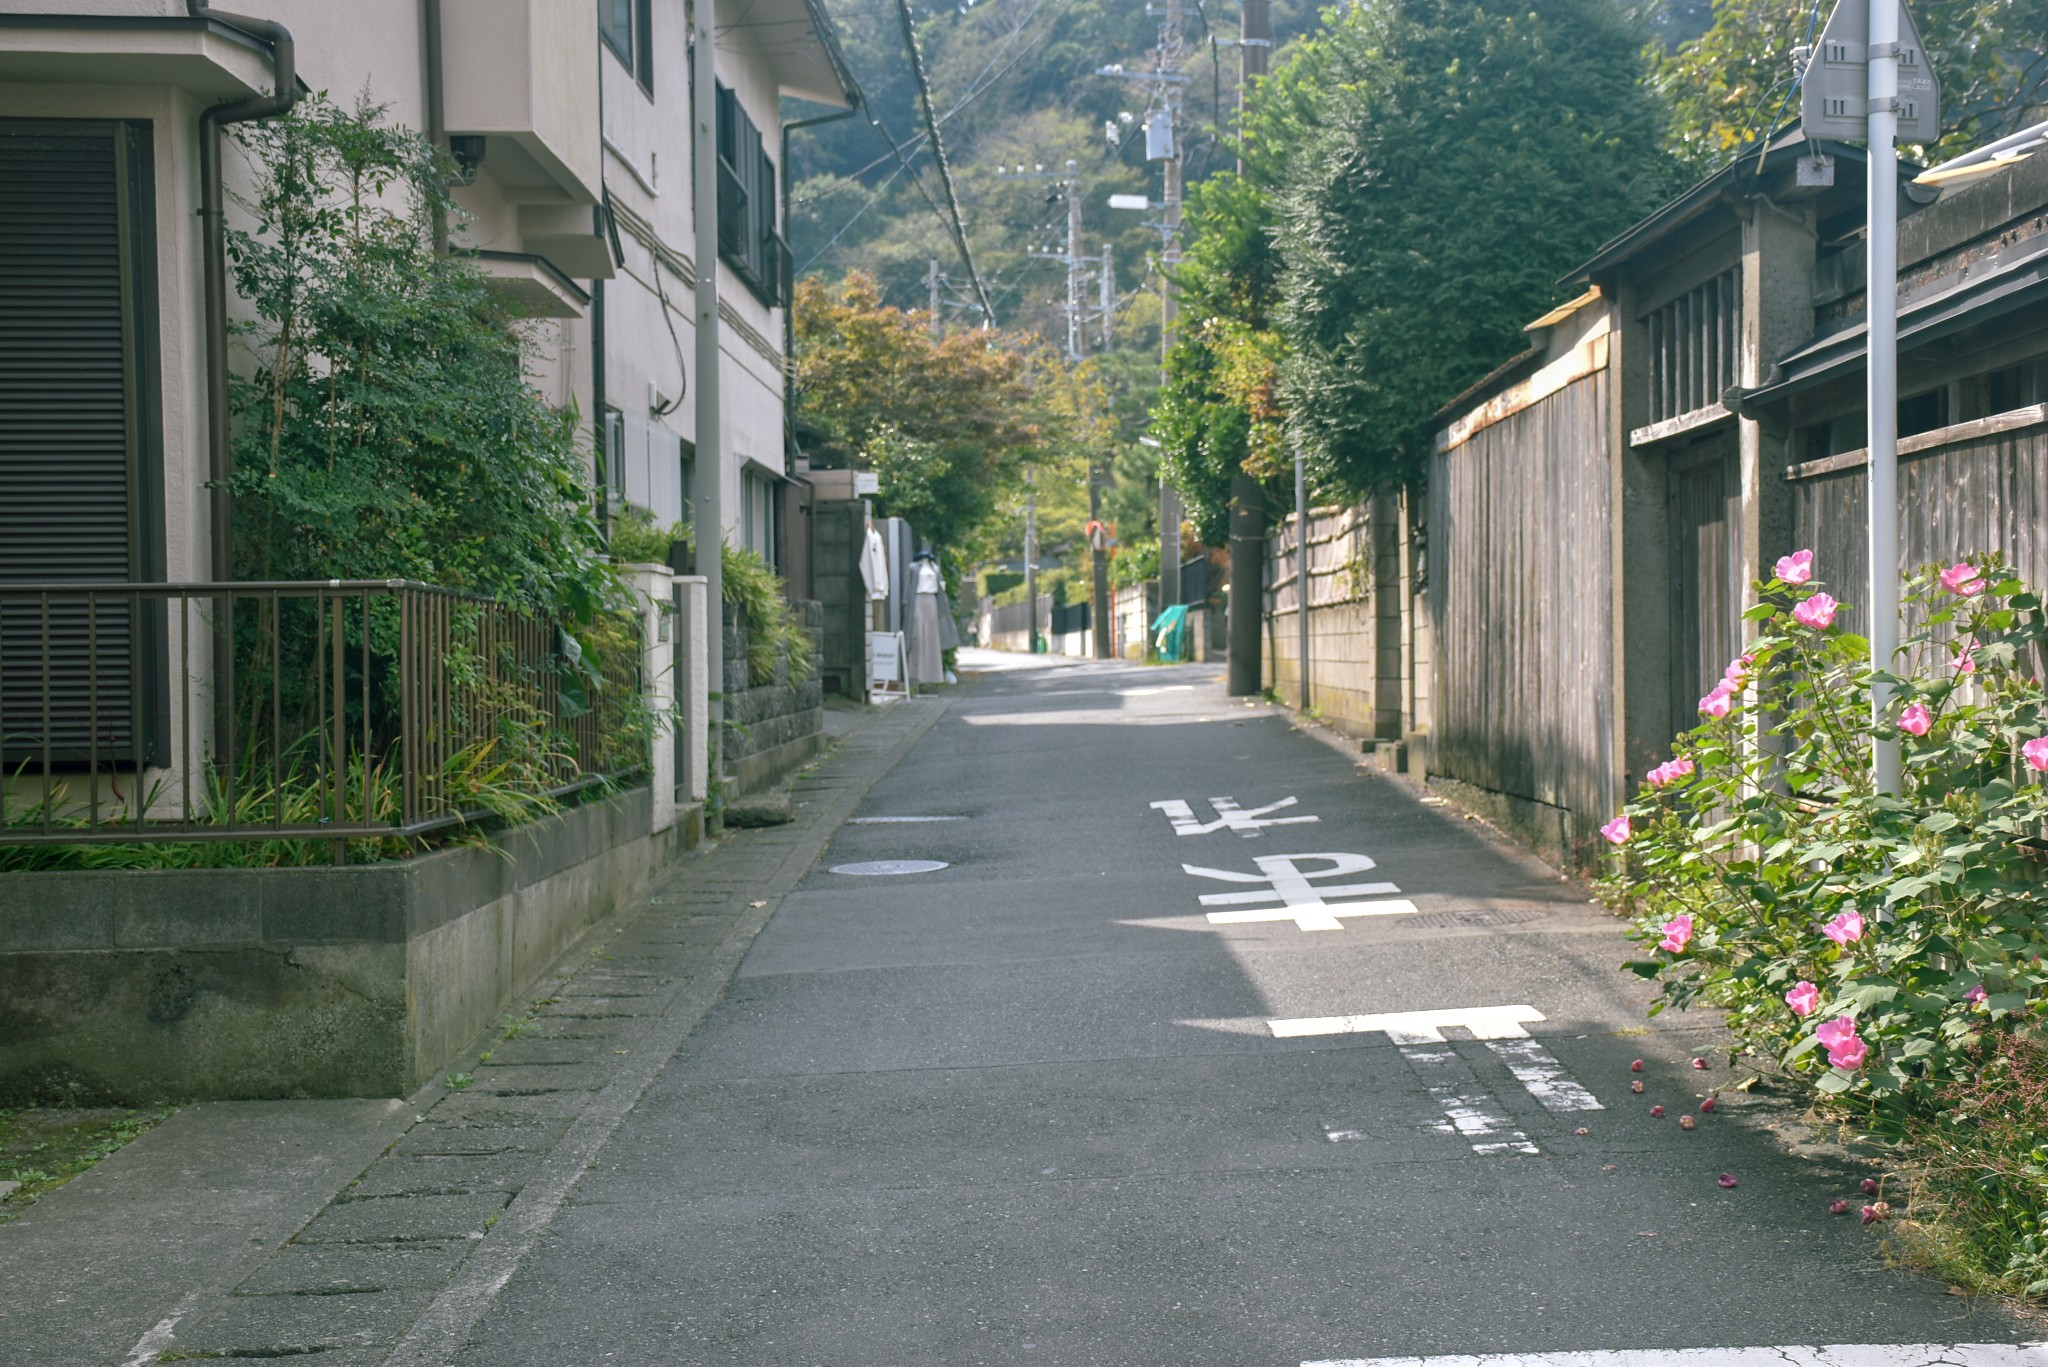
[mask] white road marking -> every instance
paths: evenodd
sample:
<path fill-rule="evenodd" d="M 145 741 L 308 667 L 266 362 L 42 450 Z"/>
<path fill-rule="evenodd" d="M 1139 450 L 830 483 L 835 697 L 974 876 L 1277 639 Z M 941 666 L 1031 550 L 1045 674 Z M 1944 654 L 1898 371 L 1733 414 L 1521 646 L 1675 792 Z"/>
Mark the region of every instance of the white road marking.
<path fill-rule="evenodd" d="M 1358 1033 L 1384 1033 L 1396 1044 L 1442 1043 L 1444 1027 L 1463 1027 L 1479 1040 L 1516 1039 L 1528 1038 L 1523 1025 L 1546 1019 L 1534 1006 L 1522 1004 L 1504 1006 L 1452 1008 L 1442 1010 L 1267 1021 L 1275 1039 Z"/>
<path fill-rule="evenodd" d="M 171 1338 L 177 1324 L 190 1312 L 200 1299 L 200 1292 L 189 1292 L 174 1308 L 172 1312 L 147 1331 L 135 1344 L 124 1361 L 121 1367 L 140 1367 L 157 1362 L 161 1353 L 171 1345 Z"/>
<path fill-rule="evenodd" d="M 1208 799 L 1218 819 L 1207 823 L 1197 821 L 1188 802 L 1178 799 L 1152 802 L 1149 806 L 1166 814 L 1178 836 L 1207 835 L 1226 828 L 1245 838 L 1257 838 L 1265 826 L 1318 823 L 1319 819 L 1315 814 L 1269 818 L 1269 814 L 1295 805 L 1298 799 L 1291 795 L 1269 805 L 1245 811 L 1234 798 L 1223 796 Z"/>
<path fill-rule="evenodd" d="M 858 862 L 832 866 L 829 871 L 836 874 L 856 876 L 891 876 L 935 872 L 950 867 L 945 861 L 907 859 Z"/>
<path fill-rule="evenodd" d="M 1301 1367 L 2048 1367 L 2048 1343 L 2017 1344 L 1837 1344 L 1833 1345 L 1645 1350 L 1602 1350 L 1574 1352 L 1356 1358 L 1308 1361 Z"/>
<path fill-rule="evenodd" d="M 1267 890 L 1203 895 L 1200 902 L 1205 905 L 1275 901 L 1285 904 L 1307 903 L 1321 900 L 1330 895 L 1373 895 L 1400 890 L 1390 883 L 1316 888 L 1312 881 L 1367 871 L 1377 866 L 1369 856 L 1351 853 L 1317 853 L 1255 857 L 1259 873 L 1247 873 L 1183 864 L 1185 874 L 1228 882 L 1269 885 Z M 1308 861 L 1328 861 L 1330 867 L 1310 872 L 1301 866 Z"/>
<path fill-rule="evenodd" d="M 1206 913 L 1211 924 L 1244 924 L 1293 920 L 1302 932 L 1342 930 L 1341 916 L 1385 916 L 1415 914 L 1419 909 L 1407 899 L 1386 899 L 1374 901 L 1329 904 L 1316 902 L 1271 908 Z"/>
<path fill-rule="evenodd" d="M 931 823 L 960 821 L 967 818 L 954 815 L 940 816 L 878 816 L 853 818 L 846 824 L 898 824 Z"/>
<path fill-rule="evenodd" d="M 1558 1061 L 1534 1038 L 1488 1039 L 1487 1046 L 1509 1069 L 1536 1100 L 1553 1113 L 1596 1111 L 1605 1109 L 1592 1093 L 1569 1075 Z"/>
<path fill-rule="evenodd" d="M 1498 1101 L 1482 1086 L 1463 1058 L 1448 1043 L 1402 1045 L 1399 1051 L 1444 1113 L 1445 1119 L 1435 1127 L 1441 1133 L 1458 1135 L 1466 1139 L 1475 1153 L 1485 1156 L 1539 1154 L 1538 1148 L 1515 1125 Z"/>

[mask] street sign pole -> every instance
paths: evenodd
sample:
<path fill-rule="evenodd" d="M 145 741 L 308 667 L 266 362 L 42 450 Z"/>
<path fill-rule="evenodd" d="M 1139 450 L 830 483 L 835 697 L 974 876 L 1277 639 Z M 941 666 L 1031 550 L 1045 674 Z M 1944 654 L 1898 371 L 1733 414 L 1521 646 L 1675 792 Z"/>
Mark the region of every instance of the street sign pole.
<path fill-rule="evenodd" d="M 1901 6 L 1879 0 L 1869 5 L 1867 58 L 1868 134 L 1866 293 L 1867 341 L 1866 394 L 1869 469 L 1868 510 L 1869 583 L 1868 628 L 1873 669 L 1889 670 L 1893 665 L 1899 638 L 1897 459 L 1897 367 L 1896 326 L 1898 74 Z M 1899 741 L 1886 730 L 1893 690 L 1876 681 L 1871 688 L 1875 791 L 1896 794 L 1902 777 Z"/>
<path fill-rule="evenodd" d="M 1866 220 L 1866 384 L 1868 483 L 1868 633 L 1873 668 L 1890 670 L 1898 647 L 1897 370 L 1896 303 L 1897 239 L 1897 138 L 1927 145 L 1939 139 L 1941 103 L 1938 82 L 1915 24 L 1902 0 L 1839 0 L 1801 77 L 1801 121 L 1807 137 L 1864 138 L 1868 145 Z M 1874 738 L 1873 777 L 1877 792 L 1896 792 L 1901 779 L 1900 750 L 1887 718 L 1893 695 L 1888 685 L 1872 684 L 1871 711 Z"/>

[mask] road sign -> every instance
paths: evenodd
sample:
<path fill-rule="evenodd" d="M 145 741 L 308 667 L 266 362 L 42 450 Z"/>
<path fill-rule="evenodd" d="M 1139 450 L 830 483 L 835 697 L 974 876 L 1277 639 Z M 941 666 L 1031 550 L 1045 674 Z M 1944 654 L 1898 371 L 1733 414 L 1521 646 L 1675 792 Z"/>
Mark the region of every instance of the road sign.
<path fill-rule="evenodd" d="M 1802 85 L 1801 114 L 1804 131 L 1811 137 L 1865 139 L 1868 132 L 1868 33 L 1870 0 L 1839 0 L 1808 63 Z M 1898 142 L 1931 143 L 1940 137 L 1941 106 L 1938 80 L 1906 4 L 1899 3 L 1897 58 Z"/>

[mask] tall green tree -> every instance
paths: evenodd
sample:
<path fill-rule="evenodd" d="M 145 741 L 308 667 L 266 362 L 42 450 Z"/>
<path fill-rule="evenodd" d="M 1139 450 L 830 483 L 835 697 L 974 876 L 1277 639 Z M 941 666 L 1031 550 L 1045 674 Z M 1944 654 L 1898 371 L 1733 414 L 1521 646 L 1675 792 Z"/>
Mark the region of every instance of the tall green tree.
<path fill-rule="evenodd" d="M 1672 149 L 1694 171 L 1707 173 L 1797 111 L 1793 49 L 1816 40 L 1832 8 L 1832 0 L 1715 0 L 1712 26 L 1655 63 L 1654 81 L 1670 101 Z M 1910 7 L 1943 90 L 1942 139 L 1923 153 L 1932 161 L 1953 155 L 2048 117 L 2048 0 L 1911 0 Z"/>
<path fill-rule="evenodd" d="M 1659 201 L 1670 185 L 1660 101 L 1645 83 L 1645 31 L 1613 0 L 1366 0 L 1334 20 L 1322 47 L 1321 91 L 1312 124 L 1292 157 L 1276 220 L 1282 259 L 1278 323 L 1292 350 L 1281 365 L 1280 398 L 1324 488 L 1343 493 L 1410 482 L 1424 474 L 1432 413 L 1519 348 L 1523 324 L 1556 301 L 1558 276 Z"/>

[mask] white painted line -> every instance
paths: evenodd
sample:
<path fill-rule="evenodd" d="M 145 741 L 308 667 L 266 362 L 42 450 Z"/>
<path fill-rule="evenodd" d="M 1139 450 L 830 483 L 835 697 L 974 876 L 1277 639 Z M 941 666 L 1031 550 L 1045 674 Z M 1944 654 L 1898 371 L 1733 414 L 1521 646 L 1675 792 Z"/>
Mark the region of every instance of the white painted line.
<path fill-rule="evenodd" d="M 1652 1350 L 1602 1350 L 1574 1352 L 1356 1358 L 1307 1361 L 1301 1367 L 2048 1367 L 2048 1343 L 2019 1344 L 1852 1344 Z"/>
<path fill-rule="evenodd" d="M 1478 1040 L 1525 1039 L 1524 1025 L 1546 1019 L 1534 1006 L 1519 1004 L 1502 1006 L 1452 1008 L 1439 1010 L 1267 1021 L 1275 1039 L 1361 1033 L 1384 1033 L 1397 1045 L 1444 1042 L 1443 1029 L 1449 1027 L 1465 1028 Z"/>
<path fill-rule="evenodd" d="M 1315 814 L 1273 818 L 1268 814 L 1296 805 L 1297 798 L 1290 796 L 1268 805 L 1247 811 L 1233 798 L 1221 796 L 1208 799 L 1217 818 L 1208 824 L 1197 821 L 1188 802 L 1178 799 L 1152 802 L 1149 806 L 1166 814 L 1178 836 L 1196 836 L 1210 834 L 1226 828 L 1245 838 L 1258 838 L 1265 827 L 1320 822 Z"/>
<path fill-rule="evenodd" d="M 1369 856 L 1352 853 L 1318 853 L 1256 857 L 1253 861 L 1260 872 L 1248 873 L 1183 864 L 1183 871 L 1189 875 L 1242 884 L 1266 884 L 1266 889 L 1200 895 L 1200 903 L 1205 906 L 1274 902 L 1287 906 L 1306 906 L 1324 903 L 1332 896 L 1376 897 L 1401 891 L 1396 884 L 1382 882 L 1316 886 L 1317 881 L 1368 871 L 1377 866 Z M 1312 870 L 1302 867 L 1308 861 L 1326 861 L 1330 867 Z"/>
<path fill-rule="evenodd" d="M 1213 924 L 1245 924 L 1293 920 L 1302 932 L 1342 930 L 1341 916 L 1387 916 L 1415 914 L 1419 909 L 1407 899 L 1387 899 L 1377 901 L 1328 904 L 1317 902 L 1272 908 L 1207 913 L 1207 920 Z"/>
<path fill-rule="evenodd" d="M 868 861 L 831 866 L 829 871 L 835 874 L 854 876 L 896 876 L 940 871 L 950 866 L 946 861 L 906 859 L 896 860 Z"/>
<path fill-rule="evenodd" d="M 1333 1143 L 1361 1140 L 1369 1137 L 1367 1132 L 1359 1129 L 1339 1128 L 1333 1128 L 1325 1123 L 1326 1137 Z"/>
<path fill-rule="evenodd" d="M 1560 1063 L 1533 1038 L 1487 1040 L 1487 1048 L 1498 1056 L 1535 1099 L 1553 1113 L 1596 1111 L 1605 1109 L 1592 1093 L 1568 1074 Z"/>
<path fill-rule="evenodd" d="M 965 820 L 962 816 L 946 815 L 948 816 L 878 816 L 853 818 L 846 824 L 905 824 L 951 822 Z"/>
<path fill-rule="evenodd" d="M 1445 1114 L 1445 1120 L 1435 1127 L 1444 1134 L 1456 1134 L 1466 1139 L 1475 1153 L 1485 1156 L 1539 1154 L 1538 1148 L 1515 1125 L 1498 1101 L 1485 1090 L 1464 1060 L 1448 1043 L 1402 1045 L 1399 1051 Z"/>
<path fill-rule="evenodd" d="M 161 1353 L 171 1345 L 171 1338 L 177 1324 L 190 1312 L 200 1299 L 201 1293 L 194 1291 L 187 1294 L 173 1309 L 171 1313 L 162 1319 L 142 1336 L 131 1349 L 121 1367 L 141 1367 L 158 1362 Z"/>

